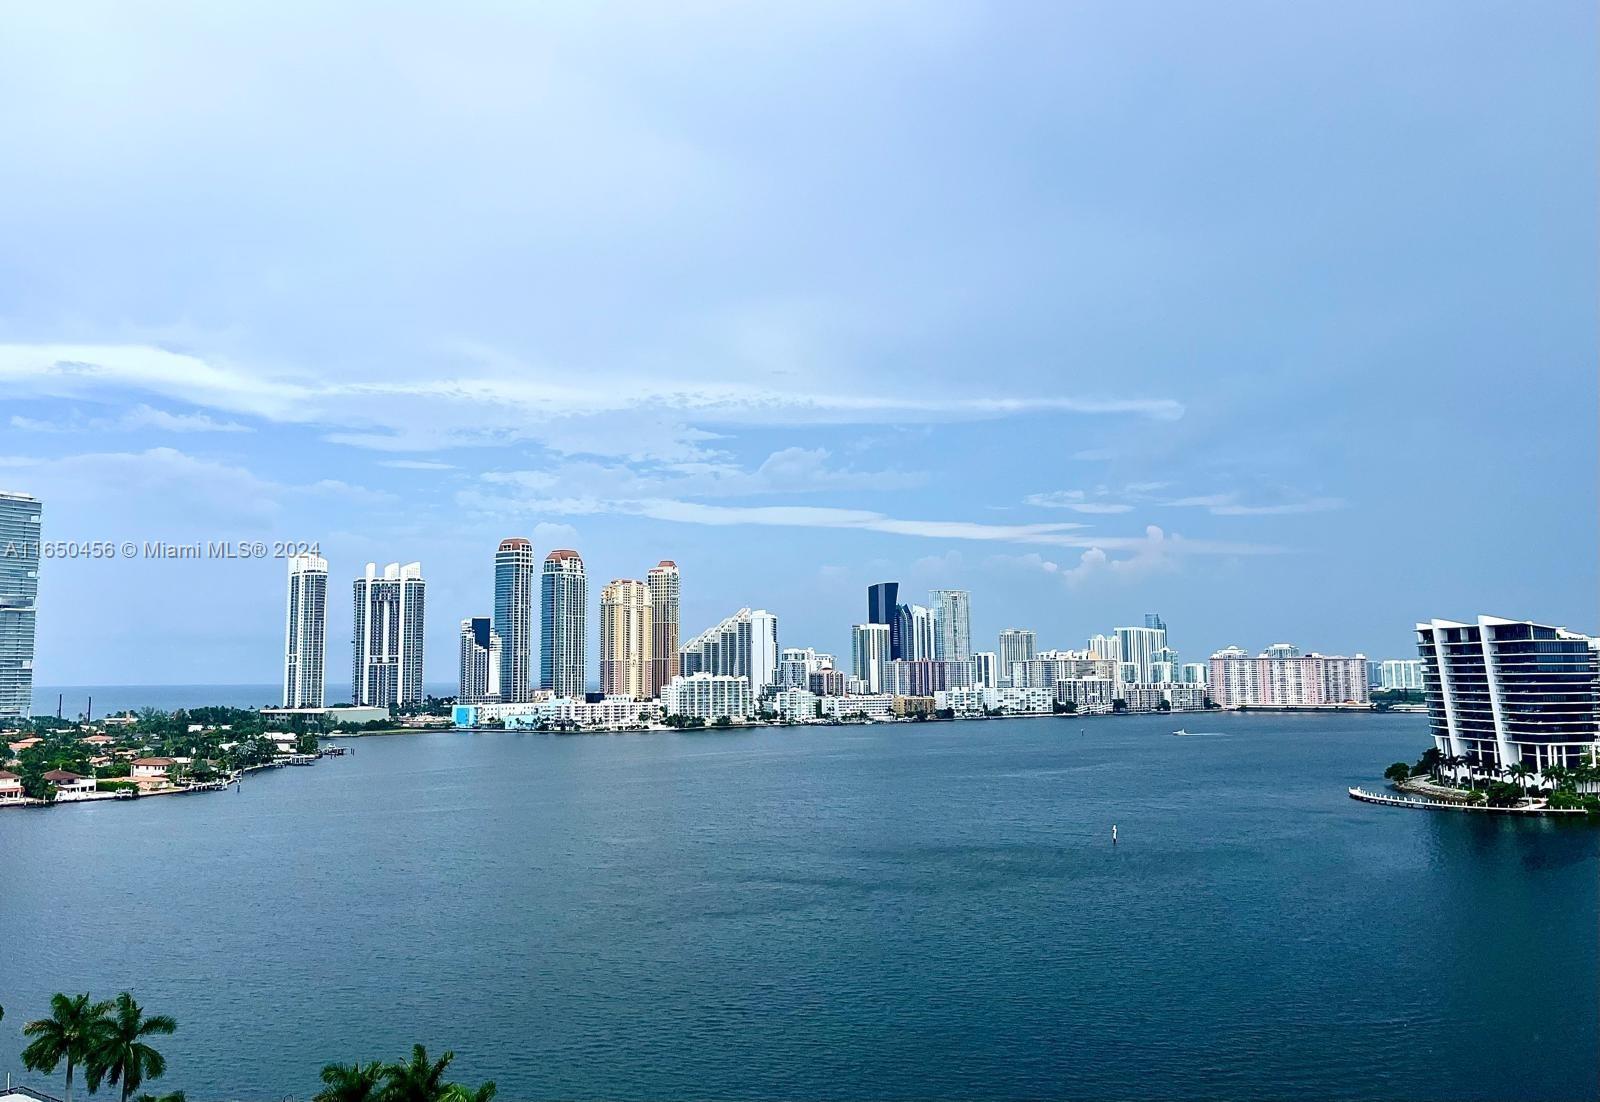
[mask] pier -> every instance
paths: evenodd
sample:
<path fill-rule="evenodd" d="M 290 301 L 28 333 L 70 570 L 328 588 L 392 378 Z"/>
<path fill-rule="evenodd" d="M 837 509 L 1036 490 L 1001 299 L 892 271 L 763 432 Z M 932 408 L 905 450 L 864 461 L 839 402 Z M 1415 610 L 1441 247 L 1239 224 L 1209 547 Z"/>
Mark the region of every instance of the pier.
<path fill-rule="evenodd" d="M 1545 815 L 1588 815 L 1584 809 L 1550 808 L 1546 806 L 1499 807 L 1484 805 L 1390 796 L 1365 790 L 1358 787 L 1350 787 L 1348 793 L 1352 799 L 1382 805 L 1415 809 L 1460 811 L 1496 814 Z"/>

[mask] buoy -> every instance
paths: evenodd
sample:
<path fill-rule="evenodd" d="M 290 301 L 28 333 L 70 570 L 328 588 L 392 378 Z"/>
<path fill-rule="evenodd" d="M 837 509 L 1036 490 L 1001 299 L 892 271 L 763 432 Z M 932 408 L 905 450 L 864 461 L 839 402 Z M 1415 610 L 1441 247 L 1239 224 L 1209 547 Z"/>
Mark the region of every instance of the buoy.
<path fill-rule="evenodd" d="M 1111 829 L 1111 837 L 1114 845 L 1117 841 L 1117 827 L 1114 823 Z"/>

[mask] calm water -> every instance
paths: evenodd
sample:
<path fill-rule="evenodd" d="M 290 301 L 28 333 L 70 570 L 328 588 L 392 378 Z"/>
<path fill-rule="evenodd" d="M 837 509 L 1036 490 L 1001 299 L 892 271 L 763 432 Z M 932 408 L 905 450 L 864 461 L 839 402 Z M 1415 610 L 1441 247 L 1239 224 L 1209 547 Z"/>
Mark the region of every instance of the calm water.
<path fill-rule="evenodd" d="M 455 1049 L 464 1075 L 498 1080 L 503 1098 L 1331 1097 L 1572 1098 L 1597 1094 L 1597 880 L 1600 828 L 1382 809 L 1349 801 L 1344 788 L 1423 748 L 1420 717 L 1229 717 L 1189 721 L 1209 734 L 1172 739 L 1168 719 L 1052 720 L 653 736 L 423 735 L 357 740 L 354 756 L 247 780 L 242 791 L 0 815 L 0 1072 L 20 1073 L 20 1025 L 56 990 L 133 988 L 148 1007 L 178 1016 L 165 1085 L 197 1099 L 309 1097 L 323 1061 L 401 1055 L 413 1040 Z"/>

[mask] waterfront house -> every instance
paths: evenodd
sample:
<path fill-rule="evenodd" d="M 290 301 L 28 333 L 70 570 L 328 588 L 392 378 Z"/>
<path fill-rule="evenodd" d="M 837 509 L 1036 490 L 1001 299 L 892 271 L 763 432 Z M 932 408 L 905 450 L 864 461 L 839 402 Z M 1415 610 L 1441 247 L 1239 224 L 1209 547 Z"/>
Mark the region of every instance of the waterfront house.
<path fill-rule="evenodd" d="M 57 769 L 45 773 L 42 778 L 57 789 L 56 802 L 67 802 L 91 797 L 96 791 L 96 780 L 92 777 L 86 777 L 64 770 Z"/>
<path fill-rule="evenodd" d="M 0 770 L 0 805 L 16 803 L 20 802 L 25 798 L 20 776 L 8 771 Z"/>
<path fill-rule="evenodd" d="M 165 757 L 142 757 L 134 760 L 130 767 L 130 778 L 142 785 L 159 786 L 169 782 L 169 771 L 176 763 L 174 759 Z"/>

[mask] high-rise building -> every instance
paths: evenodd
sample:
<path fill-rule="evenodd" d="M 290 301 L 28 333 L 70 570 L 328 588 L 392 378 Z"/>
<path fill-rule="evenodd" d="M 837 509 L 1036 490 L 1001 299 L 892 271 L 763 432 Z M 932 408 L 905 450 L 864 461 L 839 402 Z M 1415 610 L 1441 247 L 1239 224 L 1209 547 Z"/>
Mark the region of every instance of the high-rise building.
<path fill-rule="evenodd" d="M 1379 688 L 1391 691 L 1419 691 L 1423 689 L 1422 670 L 1422 659 L 1401 660 L 1396 658 L 1379 662 Z"/>
<path fill-rule="evenodd" d="M 31 496 L 19 493 L 0 492 L 0 717 L 25 717 L 31 714 L 41 531 L 41 503 Z"/>
<path fill-rule="evenodd" d="M 1206 686 L 1209 680 L 1207 663 L 1185 663 L 1180 667 L 1179 677 L 1180 683 L 1187 685 Z"/>
<path fill-rule="evenodd" d="M 534 588 L 534 553 L 531 541 L 518 537 L 502 539 L 495 556 L 495 583 L 493 628 L 501 644 L 500 662 L 499 699 L 506 702 L 525 702 L 532 699 L 532 647 Z"/>
<path fill-rule="evenodd" d="M 1119 668 L 1132 667 L 1133 677 L 1124 679 L 1137 683 L 1151 683 L 1151 664 L 1162 659 L 1166 646 L 1166 630 L 1164 626 L 1151 627 L 1119 627 L 1115 629 L 1118 651 Z M 1153 620 L 1159 623 L 1159 617 L 1154 615 Z"/>
<path fill-rule="evenodd" d="M 1365 656 L 1331 656 L 1314 653 L 1304 654 L 1292 644 L 1279 643 L 1252 659 L 1238 646 L 1213 653 L 1210 662 L 1210 696 L 1222 708 L 1252 707 L 1305 707 L 1346 704 L 1366 704 L 1369 700 Z"/>
<path fill-rule="evenodd" d="M 640 700 L 651 698 L 653 623 L 651 593 L 644 582 L 620 578 L 603 587 L 600 598 L 601 633 L 600 672 L 601 690 L 606 696 L 625 696 Z"/>
<path fill-rule="evenodd" d="M 752 691 L 759 698 L 764 691 L 774 686 L 778 668 L 778 624 L 776 616 L 766 611 L 744 608 L 691 639 L 679 650 L 680 676 L 704 673 L 725 676 L 742 676 L 749 679 Z"/>
<path fill-rule="evenodd" d="M 503 654 L 503 641 L 493 627 L 490 617 L 475 617 L 461 621 L 458 702 L 464 704 L 492 703 L 501 701 L 504 669 L 502 662 Z"/>
<path fill-rule="evenodd" d="M 1144 616 L 1144 628 L 1158 630 L 1165 632 L 1166 626 L 1161 616 L 1157 613 L 1146 613 Z"/>
<path fill-rule="evenodd" d="M 662 560 L 647 573 L 647 583 L 651 600 L 652 622 L 651 667 L 648 693 L 651 698 L 659 697 L 662 688 L 679 674 L 679 624 L 680 572 L 672 560 Z"/>
<path fill-rule="evenodd" d="M 975 652 L 970 656 L 973 666 L 973 682 L 975 686 L 982 688 L 998 688 L 997 657 L 995 652 Z"/>
<path fill-rule="evenodd" d="M 387 564 L 380 575 L 375 563 L 367 563 L 365 575 L 354 582 L 354 612 L 352 690 L 355 705 L 382 707 L 420 703 L 423 699 L 423 670 L 425 587 L 420 562 Z"/>
<path fill-rule="evenodd" d="M 1476 625 L 1439 619 L 1416 625 L 1425 694 L 1435 747 L 1444 755 L 1467 759 L 1476 770 L 1490 772 L 1522 763 L 1540 773 L 1554 765 L 1567 768 L 1590 762 L 1600 745 L 1600 714 L 1597 710 L 1595 641 L 1583 635 L 1534 622 L 1479 616 Z"/>
<path fill-rule="evenodd" d="M 935 617 L 933 610 L 925 606 L 910 604 L 898 606 L 895 626 L 898 630 L 899 650 L 895 660 L 929 661 L 934 659 L 937 649 Z"/>
<path fill-rule="evenodd" d="M 811 675 L 824 666 L 822 658 L 814 648 L 799 648 L 785 647 L 780 650 L 775 681 L 777 688 L 805 689 L 809 687 Z M 826 664 L 831 666 L 831 656 Z"/>
<path fill-rule="evenodd" d="M 937 589 L 930 592 L 930 602 L 935 612 L 936 637 L 935 657 L 947 661 L 963 660 L 971 657 L 970 594 L 967 590 Z"/>
<path fill-rule="evenodd" d="M 1213 701 L 1221 708 L 1235 708 L 1260 702 L 1257 662 L 1242 648 L 1231 646 L 1211 654 L 1208 679 Z"/>
<path fill-rule="evenodd" d="M 1009 628 L 1002 631 L 999 636 L 999 661 L 998 676 L 1003 686 L 1011 686 L 1016 675 L 1015 668 L 1018 664 L 1027 662 L 1034 658 L 1036 646 L 1036 634 L 1033 630 Z"/>
<path fill-rule="evenodd" d="M 1120 661 L 1120 653 L 1116 635 L 1097 634 L 1090 637 L 1086 645 L 1086 650 L 1097 657 L 1114 662 Z"/>
<path fill-rule="evenodd" d="M 541 622 L 540 685 L 557 697 L 582 699 L 586 691 L 585 669 L 587 646 L 587 581 L 582 559 L 577 552 L 569 549 L 557 549 L 550 552 L 544 560 L 541 577 Z"/>
<path fill-rule="evenodd" d="M 285 649 L 282 706 L 286 708 L 323 708 L 325 701 L 325 662 L 327 607 L 328 564 L 325 558 L 313 555 L 298 555 L 289 558 Z"/>
<path fill-rule="evenodd" d="M 887 677 L 887 665 L 890 660 L 891 638 L 889 624 L 868 623 L 854 625 L 852 629 L 852 676 L 862 682 L 867 692 L 876 693 L 883 692 Z"/>
<path fill-rule="evenodd" d="M 890 657 L 900 658 L 900 649 L 898 619 L 898 582 L 881 582 L 868 586 L 868 610 L 867 623 L 887 625 L 890 629 Z"/>

